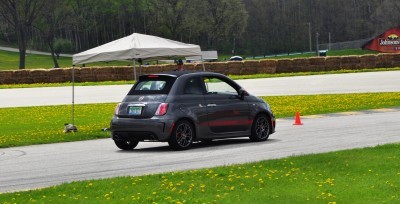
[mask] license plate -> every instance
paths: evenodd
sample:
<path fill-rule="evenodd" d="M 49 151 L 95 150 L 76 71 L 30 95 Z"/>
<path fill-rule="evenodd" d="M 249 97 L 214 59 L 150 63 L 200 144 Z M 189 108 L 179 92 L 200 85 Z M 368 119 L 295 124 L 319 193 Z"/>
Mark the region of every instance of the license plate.
<path fill-rule="evenodd" d="M 128 106 L 128 114 L 131 115 L 141 115 L 142 111 L 142 107 L 140 106 Z"/>

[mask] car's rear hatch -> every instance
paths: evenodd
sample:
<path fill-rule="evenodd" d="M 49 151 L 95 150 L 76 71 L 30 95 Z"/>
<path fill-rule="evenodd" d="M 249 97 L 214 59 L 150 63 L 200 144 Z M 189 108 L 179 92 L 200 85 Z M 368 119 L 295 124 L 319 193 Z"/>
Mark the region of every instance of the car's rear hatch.
<path fill-rule="evenodd" d="M 165 75 L 146 75 L 140 77 L 139 81 L 134 85 L 128 94 L 124 99 L 122 103 L 119 104 L 116 111 L 116 115 L 120 117 L 131 118 L 150 118 L 156 115 L 157 110 L 164 105 L 170 90 L 176 78 L 175 76 Z"/>

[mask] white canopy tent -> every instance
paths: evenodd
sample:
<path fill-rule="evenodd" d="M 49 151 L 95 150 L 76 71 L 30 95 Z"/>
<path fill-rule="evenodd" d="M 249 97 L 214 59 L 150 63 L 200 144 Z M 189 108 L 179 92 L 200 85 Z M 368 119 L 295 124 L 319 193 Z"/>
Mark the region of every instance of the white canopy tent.
<path fill-rule="evenodd" d="M 90 63 L 91 62 L 125 60 L 133 60 L 134 64 L 134 77 L 136 81 L 136 70 L 135 61 L 140 59 L 142 60 L 155 58 L 158 59 L 178 57 L 202 56 L 200 46 L 191 44 L 188 44 L 159 37 L 155 36 L 133 33 L 133 34 L 102 45 L 80 53 L 73 55 L 73 65 Z"/>
<path fill-rule="evenodd" d="M 99 46 L 77 54 L 73 55 L 72 86 L 72 126 L 74 126 L 74 85 L 75 79 L 74 74 L 74 69 L 75 65 L 103 61 L 128 60 L 132 60 L 134 69 L 134 78 L 136 81 L 136 61 L 148 59 L 165 59 L 177 57 L 202 56 L 201 50 L 199 45 L 189 44 L 184 43 L 163 38 L 155 36 L 134 33 L 130 35 Z M 205 70 L 204 63 L 203 65 L 203 70 Z"/>

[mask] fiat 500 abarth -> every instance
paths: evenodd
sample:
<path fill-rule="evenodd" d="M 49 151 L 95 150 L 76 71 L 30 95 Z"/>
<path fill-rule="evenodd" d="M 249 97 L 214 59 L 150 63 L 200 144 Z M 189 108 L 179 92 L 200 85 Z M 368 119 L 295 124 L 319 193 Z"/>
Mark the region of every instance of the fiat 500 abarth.
<path fill-rule="evenodd" d="M 118 148 L 128 150 L 135 148 L 141 141 L 153 141 L 168 142 L 170 147 L 175 150 L 181 150 L 188 149 L 194 141 L 208 141 L 216 139 L 239 137 L 249 137 L 253 141 L 264 141 L 268 139 L 269 135 L 275 132 L 275 117 L 268 103 L 258 97 L 251 95 L 231 79 L 222 74 L 209 72 L 197 72 L 175 71 L 141 76 L 120 104 L 118 104 L 111 122 L 111 136 Z"/>

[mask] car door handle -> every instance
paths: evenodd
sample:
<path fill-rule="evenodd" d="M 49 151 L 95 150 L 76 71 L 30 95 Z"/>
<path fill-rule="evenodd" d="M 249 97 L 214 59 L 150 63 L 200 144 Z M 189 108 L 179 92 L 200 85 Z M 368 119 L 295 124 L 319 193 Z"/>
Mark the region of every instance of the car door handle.
<path fill-rule="evenodd" d="M 207 104 L 207 107 L 214 107 L 218 105 L 215 104 Z"/>

